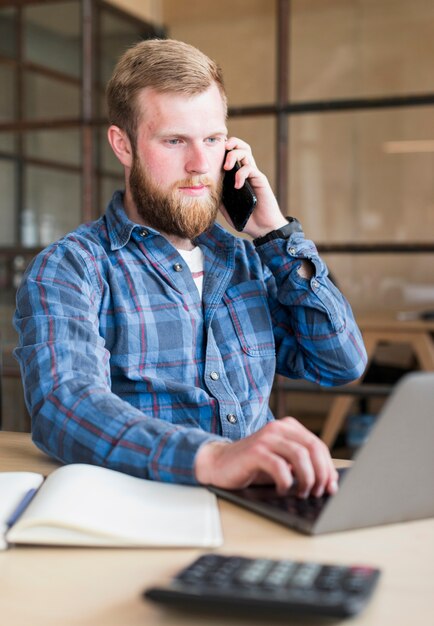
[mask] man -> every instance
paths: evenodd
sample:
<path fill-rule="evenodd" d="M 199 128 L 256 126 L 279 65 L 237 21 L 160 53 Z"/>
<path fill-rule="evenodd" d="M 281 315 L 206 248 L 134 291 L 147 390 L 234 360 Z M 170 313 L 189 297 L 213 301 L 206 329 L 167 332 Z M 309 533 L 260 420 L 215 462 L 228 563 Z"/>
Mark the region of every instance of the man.
<path fill-rule="evenodd" d="M 108 141 L 125 170 L 125 192 L 116 192 L 103 218 L 79 228 L 42 252 L 28 270 L 18 294 L 15 321 L 21 340 L 15 354 L 20 362 L 34 440 L 42 450 L 64 462 L 90 462 L 151 479 L 239 488 L 254 482 L 272 481 L 282 493 L 297 479 L 300 497 L 336 491 L 336 473 L 326 446 L 292 417 L 275 421 L 267 405 L 275 371 L 293 378 L 305 378 L 327 385 L 346 383 L 362 375 L 366 359 L 363 343 L 348 304 L 327 277 L 327 271 L 314 246 L 283 217 L 267 180 L 257 167 L 249 145 L 236 137 L 227 138 L 225 93 L 220 69 L 196 48 L 169 39 L 140 42 L 122 56 L 107 89 L 110 123 Z M 257 196 L 257 205 L 244 230 L 253 242 L 236 238 L 214 222 L 219 210 L 229 219 L 220 201 L 223 172 L 239 161 L 236 185 L 239 189 L 248 178 Z"/>

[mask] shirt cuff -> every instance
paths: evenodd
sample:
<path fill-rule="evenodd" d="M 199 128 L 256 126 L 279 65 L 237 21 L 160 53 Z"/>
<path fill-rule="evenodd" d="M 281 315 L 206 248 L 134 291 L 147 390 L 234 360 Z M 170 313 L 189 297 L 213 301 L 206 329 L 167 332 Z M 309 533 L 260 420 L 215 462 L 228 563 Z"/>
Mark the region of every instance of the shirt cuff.
<path fill-rule="evenodd" d="M 256 249 L 262 260 L 269 267 L 278 282 L 280 275 L 286 279 L 290 276 L 291 278 L 303 280 L 308 283 L 307 279 L 303 279 L 296 271 L 299 266 L 299 261 L 302 259 L 310 260 L 313 264 L 315 268 L 314 278 L 320 278 L 327 275 L 328 271 L 326 265 L 319 256 L 318 251 L 313 241 L 306 239 L 302 233 L 293 233 L 289 239 L 278 239 L 272 240 L 260 246 Z"/>
<path fill-rule="evenodd" d="M 195 485 L 199 484 L 195 475 L 195 461 L 198 450 L 202 445 L 215 441 L 221 442 L 230 441 L 226 438 L 208 433 L 197 428 L 192 428 L 182 427 L 180 429 L 164 433 L 155 444 L 153 451 L 149 459 L 148 470 L 150 479 L 166 482 L 179 483 Z"/>

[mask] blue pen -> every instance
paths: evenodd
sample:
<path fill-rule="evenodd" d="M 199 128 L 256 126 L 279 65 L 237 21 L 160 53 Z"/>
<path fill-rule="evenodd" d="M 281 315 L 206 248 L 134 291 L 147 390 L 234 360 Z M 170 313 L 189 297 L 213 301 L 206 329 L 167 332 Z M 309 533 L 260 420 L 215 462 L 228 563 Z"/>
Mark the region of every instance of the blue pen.
<path fill-rule="evenodd" d="M 27 491 L 15 509 L 9 517 L 6 522 L 6 527 L 11 528 L 16 522 L 25 510 L 32 499 L 38 490 L 39 489 L 33 488 Z"/>

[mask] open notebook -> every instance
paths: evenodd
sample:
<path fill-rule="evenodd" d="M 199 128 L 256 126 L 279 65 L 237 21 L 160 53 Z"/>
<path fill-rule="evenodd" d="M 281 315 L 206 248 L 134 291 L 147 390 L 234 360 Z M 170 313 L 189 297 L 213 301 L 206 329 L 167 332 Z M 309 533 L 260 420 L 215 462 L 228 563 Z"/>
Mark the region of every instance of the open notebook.
<path fill-rule="evenodd" d="M 253 486 L 245 489 L 231 491 L 211 487 L 213 492 L 224 498 L 299 531 L 312 535 L 434 517 L 434 490 L 433 486 L 434 468 L 434 372 L 409 374 L 399 382 L 378 416 L 377 421 L 368 441 L 356 456 L 354 464 L 341 475 L 339 492 L 335 495 L 301 500 L 291 493 L 283 496 L 278 495 L 274 486 Z"/>
<path fill-rule="evenodd" d="M 0 540 L 5 548 L 9 544 L 46 544 L 80 546 L 132 547 L 212 547 L 222 544 L 222 536 L 216 496 L 201 487 L 177 485 L 146 480 L 104 468 L 83 464 L 71 464 L 57 469 L 45 479 L 41 474 L 25 472 L 0 472 Z"/>

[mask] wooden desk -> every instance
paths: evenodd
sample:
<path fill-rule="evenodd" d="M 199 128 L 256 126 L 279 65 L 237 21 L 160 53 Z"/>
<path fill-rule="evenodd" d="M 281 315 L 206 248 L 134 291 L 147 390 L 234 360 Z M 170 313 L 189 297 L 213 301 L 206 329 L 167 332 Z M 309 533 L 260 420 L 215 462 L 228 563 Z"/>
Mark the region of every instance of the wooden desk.
<path fill-rule="evenodd" d="M 239 626 L 257 624 L 270 625 L 267 621 L 235 620 L 167 612 L 141 599 L 141 592 L 146 586 L 164 581 L 199 554 L 201 550 L 183 549 L 90 549 L 29 547 L 16 547 L 0 553 L 0 614 L 4 626 L 173 626 Z M 220 506 L 225 541 L 219 553 L 343 563 L 365 563 L 379 566 L 384 572 L 376 593 L 365 612 L 355 619 L 339 622 L 362 626 L 407 626 L 415 620 L 428 625 L 434 614 L 434 519 L 342 533 L 313 538 L 301 535 L 222 500 Z M 35 449 L 27 434 L 0 432 L 0 471 L 19 470 L 52 471 L 57 465 Z M 313 623 L 291 618 L 292 626 Z"/>
<path fill-rule="evenodd" d="M 398 319 L 391 313 L 357 317 L 357 321 L 362 333 L 368 356 L 368 366 L 374 356 L 379 344 L 406 344 L 410 346 L 419 364 L 420 369 L 426 371 L 434 371 L 434 342 L 432 338 L 434 331 L 434 320 L 409 320 L 403 321 Z M 354 395 L 341 395 L 333 401 L 324 424 L 321 434 L 321 439 L 331 448 L 354 401 Z M 359 385 L 363 380 L 363 376 L 354 383 Z"/>

